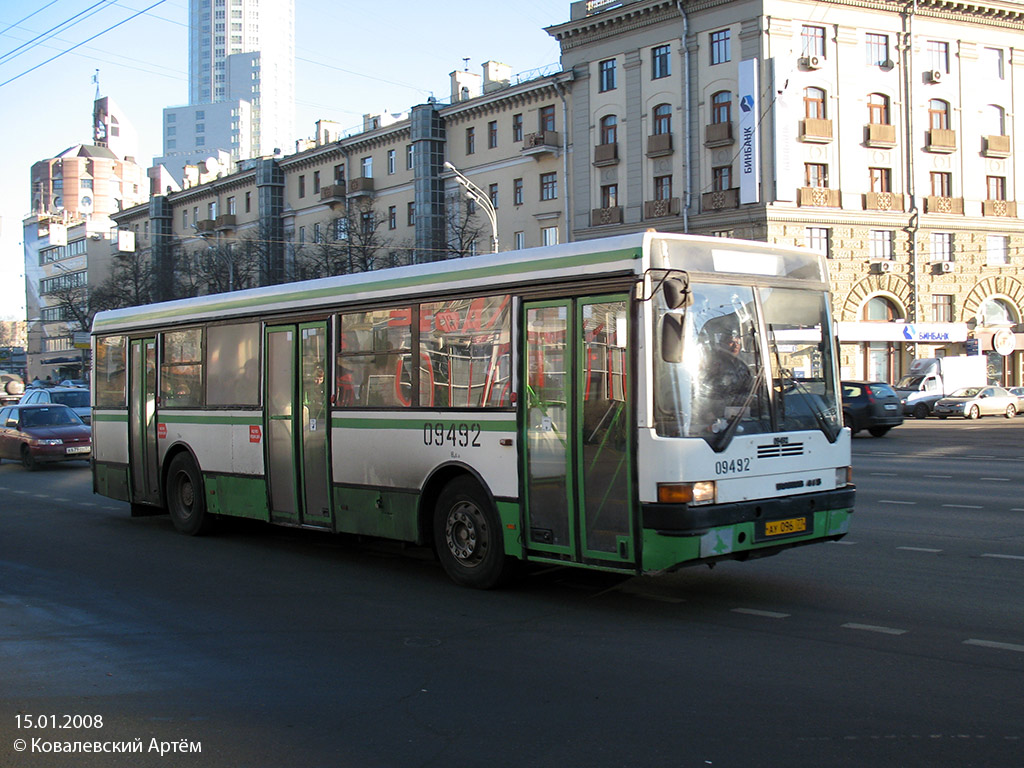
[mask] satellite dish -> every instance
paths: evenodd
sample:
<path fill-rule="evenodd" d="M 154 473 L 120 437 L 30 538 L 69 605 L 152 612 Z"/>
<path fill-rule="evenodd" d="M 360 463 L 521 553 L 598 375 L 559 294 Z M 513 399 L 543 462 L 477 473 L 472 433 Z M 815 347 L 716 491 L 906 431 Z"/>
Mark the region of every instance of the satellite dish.
<path fill-rule="evenodd" d="M 206 172 L 212 174 L 216 173 L 219 169 L 219 163 L 216 158 L 211 156 L 207 158 L 204 162 Z"/>

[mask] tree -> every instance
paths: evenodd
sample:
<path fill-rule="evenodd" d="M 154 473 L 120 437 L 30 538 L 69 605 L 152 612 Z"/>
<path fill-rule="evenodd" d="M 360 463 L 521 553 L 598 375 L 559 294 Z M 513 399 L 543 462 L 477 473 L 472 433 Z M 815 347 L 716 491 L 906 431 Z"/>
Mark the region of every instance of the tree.
<path fill-rule="evenodd" d="M 112 257 L 111 270 L 107 279 L 91 291 L 88 304 L 93 314 L 97 311 L 147 304 L 153 300 L 155 276 L 149 250 L 127 252 L 119 251 Z"/>
<path fill-rule="evenodd" d="M 461 195 L 449 195 L 445 209 L 447 244 L 447 258 L 460 258 L 477 254 L 477 244 L 485 235 L 483 226 L 476 214 L 476 205 L 470 200 L 465 198 Z"/>
<path fill-rule="evenodd" d="M 182 254 L 178 260 L 176 272 L 180 295 L 193 296 L 235 291 L 253 287 L 257 284 L 259 261 L 253 257 L 254 250 L 246 240 L 238 243 L 217 241 L 204 246 L 200 246 Z"/>

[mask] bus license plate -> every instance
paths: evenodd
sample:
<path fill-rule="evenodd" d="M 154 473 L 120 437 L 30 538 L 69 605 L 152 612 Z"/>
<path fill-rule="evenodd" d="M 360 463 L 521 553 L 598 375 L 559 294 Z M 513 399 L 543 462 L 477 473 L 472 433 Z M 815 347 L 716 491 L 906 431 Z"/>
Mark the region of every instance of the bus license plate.
<path fill-rule="evenodd" d="M 807 531 L 808 525 L 808 517 L 799 517 L 795 518 L 773 521 L 766 521 L 764 534 L 766 538 L 791 535 L 803 533 Z"/>

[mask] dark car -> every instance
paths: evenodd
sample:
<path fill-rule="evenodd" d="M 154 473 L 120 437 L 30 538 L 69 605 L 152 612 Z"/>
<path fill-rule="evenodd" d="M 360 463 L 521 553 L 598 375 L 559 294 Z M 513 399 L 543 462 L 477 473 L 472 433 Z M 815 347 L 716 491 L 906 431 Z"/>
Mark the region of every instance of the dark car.
<path fill-rule="evenodd" d="M 880 437 L 886 434 L 890 429 L 903 423 L 903 418 L 899 397 L 889 384 L 880 382 L 842 381 L 842 392 L 844 425 L 854 434 L 865 428 L 873 437 Z"/>
<path fill-rule="evenodd" d="M 71 408 L 61 404 L 31 405 L 18 404 L 0 408 L 0 459 L 20 460 L 25 468 L 31 471 L 39 468 L 42 463 L 73 460 L 88 460 L 91 455 L 91 428 L 83 422 Z"/>
<path fill-rule="evenodd" d="M 78 416 L 88 425 L 91 421 L 90 394 L 88 389 L 73 387 L 58 386 L 50 388 L 31 388 L 26 390 L 20 401 L 20 404 L 48 404 L 52 403 L 65 405 L 73 409 Z"/>

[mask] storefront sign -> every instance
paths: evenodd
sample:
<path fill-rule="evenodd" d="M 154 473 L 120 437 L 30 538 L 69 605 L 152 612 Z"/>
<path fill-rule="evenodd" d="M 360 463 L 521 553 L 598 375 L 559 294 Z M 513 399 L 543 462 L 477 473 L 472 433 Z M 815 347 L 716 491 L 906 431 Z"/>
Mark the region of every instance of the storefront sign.
<path fill-rule="evenodd" d="M 1013 333 L 1008 329 L 1003 328 L 996 331 L 992 337 L 992 345 L 994 350 L 1002 356 L 1007 356 L 1013 353 L 1015 346 L 1015 338 Z"/>
<path fill-rule="evenodd" d="M 957 343 L 966 341 L 968 333 L 967 325 L 963 323 L 893 323 L 871 322 L 839 322 L 837 325 L 840 342 L 873 341 L 890 341 L 910 343 Z"/>
<path fill-rule="evenodd" d="M 739 152 L 740 204 L 759 202 L 760 167 L 759 146 L 760 104 L 758 69 L 759 59 L 750 59 L 739 62 L 738 73 L 739 105 L 740 109 L 739 122 Z"/>

